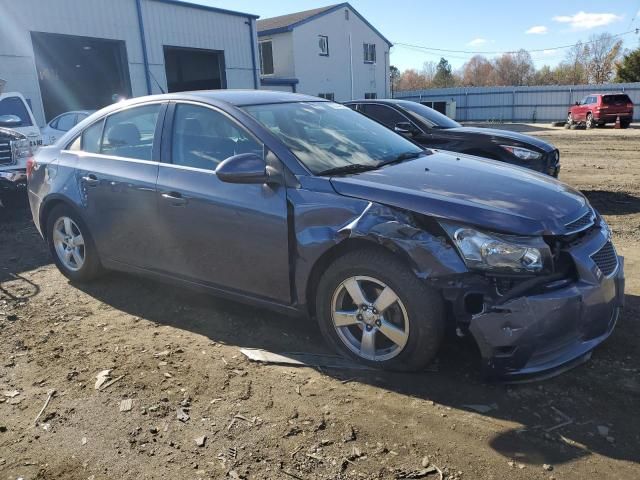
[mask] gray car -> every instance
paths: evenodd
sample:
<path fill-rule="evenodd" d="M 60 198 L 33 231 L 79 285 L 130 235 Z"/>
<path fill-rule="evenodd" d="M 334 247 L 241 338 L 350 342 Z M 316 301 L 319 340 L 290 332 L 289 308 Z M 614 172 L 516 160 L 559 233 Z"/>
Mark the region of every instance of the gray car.
<path fill-rule="evenodd" d="M 172 281 L 285 313 L 315 317 L 328 343 L 346 355 L 373 366 L 403 370 L 420 370 L 436 355 L 447 327 L 474 338 L 480 347 L 483 369 L 489 377 L 513 378 L 559 371 L 588 358 L 592 350 L 609 336 L 617 320 L 624 293 L 623 260 L 616 253 L 607 224 L 580 193 L 550 177 L 526 169 L 476 157 L 425 150 L 382 125 L 337 103 L 302 95 L 262 91 L 219 91 L 162 95 L 129 100 L 96 112 L 62 137 L 54 146 L 42 148 L 29 170 L 29 194 L 33 218 L 62 273 L 74 281 L 88 281 L 105 269 L 128 271 Z"/>

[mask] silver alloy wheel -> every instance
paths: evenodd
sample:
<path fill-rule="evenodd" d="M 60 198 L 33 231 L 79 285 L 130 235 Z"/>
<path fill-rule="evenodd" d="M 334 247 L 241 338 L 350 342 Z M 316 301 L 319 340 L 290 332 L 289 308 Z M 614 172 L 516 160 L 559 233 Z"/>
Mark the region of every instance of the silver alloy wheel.
<path fill-rule="evenodd" d="M 53 243 L 57 255 L 64 267 L 71 271 L 79 271 L 83 266 L 85 259 L 85 248 L 84 239 L 80 230 L 76 223 L 69 217 L 64 216 L 57 219 L 53 227 Z"/>
<path fill-rule="evenodd" d="M 593 116 L 592 114 L 588 114 L 586 120 L 586 128 L 590 128 L 589 129 L 593 127 Z"/>
<path fill-rule="evenodd" d="M 573 118 L 571 113 L 569 113 L 567 119 L 567 123 L 568 125 L 572 125 L 573 123 Z"/>
<path fill-rule="evenodd" d="M 351 351 L 362 358 L 373 361 L 384 361 L 392 359 L 402 352 L 409 338 L 409 317 L 405 307 L 396 293 L 388 286 L 375 278 L 364 276 L 355 276 L 344 280 L 336 289 L 332 298 L 332 321 L 339 338 Z"/>

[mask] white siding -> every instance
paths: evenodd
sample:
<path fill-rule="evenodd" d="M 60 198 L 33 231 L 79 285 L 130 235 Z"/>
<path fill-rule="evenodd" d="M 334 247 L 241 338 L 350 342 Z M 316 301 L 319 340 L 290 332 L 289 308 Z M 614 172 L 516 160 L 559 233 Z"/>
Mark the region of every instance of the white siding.
<path fill-rule="evenodd" d="M 142 53 L 138 31 L 135 0 L 111 0 L 107 2 L 100 0 L 60 0 L 44 2 L 40 0 L 0 0 L 0 71 L 0 78 L 7 80 L 6 91 L 18 91 L 31 101 L 36 120 L 40 125 L 44 124 L 44 114 L 35 65 L 34 55 L 30 32 L 64 33 L 64 34 L 121 40 L 125 41 L 130 70 L 132 91 L 134 95 L 142 95 L 146 93 L 144 76 L 135 75 L 135 65 L 142 65 Z"/>
<path fill-rule="evenodd" d="M 149 64 L 154 77 L 166 90 L 166 81 L 163 46 L 176 46 L 224 51 L 227 84 L 229 88 L 255 88 L 251 44 L 256 37 L 252 39 L 250 27 L 247 23 L 247 17 L 205 11 L 201 9 L 163 3 L 150 0 L 144 0 L 143 5 L 143 13 Z M 153 93 L 160 93 L 156 83 L 152 78 Z"/>
<path fill-rule="evenodd" d="M 293 33 L 293 45 L 295 69 L 295 76 L 299 79 L 298 92 L 313 95 L 321 93 L 334 93 L 336 101 L 345 101 L 353 99 L 364 98 L 365 93 L 375 92 L 379 98 L 388 98 L 388 44 L 350 9 L 349 20 L 345 19 L 344 9 L 340 9 L 294 28 Z M 376 64 L 364 64 L 363 43 L 376 43 Z M 328 35 L 329 49 L 329 56 L 319 56 L 318 35 Z"/>
<path fill-rule="evenodd" d="M 31 101 L 37 121 L 42 126 L 44 122 L 44 114 L 38 81 L 30 32 L 44 32 L 120 40 L 125 42 L 132 92 L 133 96 L 146 95 L 147 91 L 136 5 L 136 0 L 0 0 L 0 78 L 7 80 L 6 91 L 19 91 Z M 143 0 L 142 4 L 147 46 L 151 72 L 162 88 L 166 90 L 163 45 L 223 50 L 225 54 L 227 88 L 254 88 L 254 79 L 257 74 L 253 69 L 252 54 L 252 43 L 256 41 L 255 20 L 250 23 L 254 31 L 252 38 L 247 17 L 177 5 L 172 5 L 150 0 Z M 152 77 L 153 93 L 159 92 L 156 82 Z M 257 57 L 257 46 L 253 52 Z"/>

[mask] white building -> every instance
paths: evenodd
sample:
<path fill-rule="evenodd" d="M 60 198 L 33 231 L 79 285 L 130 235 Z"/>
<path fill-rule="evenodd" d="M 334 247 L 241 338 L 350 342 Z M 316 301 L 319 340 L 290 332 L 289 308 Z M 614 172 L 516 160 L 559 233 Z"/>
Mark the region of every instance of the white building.
<path fill-rule="evenodd" d="M 343 101 L 361 98 L 385 98 L 389 96 L 389 50 L 392 44 L 347 2 L 335 5 L 257 21 L 261 71 L 261 88 L 293 91 Z"/>
<path fill-rule="evenodd" d="M 259 79 L 256 23 L 258 16 L 172 0 L 0 0 L 0 78 L 7 80 L 5 91 L 18 91 L 27 98 L 40 126 L 64 110 L 96 109 L 113 102 L 114 98 L 184 90 L 226 88 L 259 88 Z"/>

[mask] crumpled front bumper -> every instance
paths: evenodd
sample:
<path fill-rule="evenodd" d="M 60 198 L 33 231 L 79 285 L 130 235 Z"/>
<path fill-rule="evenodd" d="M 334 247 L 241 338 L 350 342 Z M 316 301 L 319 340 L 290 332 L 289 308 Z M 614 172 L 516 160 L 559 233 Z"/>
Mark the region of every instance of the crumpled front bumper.
<path fill-rule="evenodd" d="M 589 359 L 591 351 L 608 337 L 614 328 L 624 301 L 624 258 L 617 256 L 617 268 L 608 276 L 603 275 L 592 257 L 609 239 L 608 229 L 597 233 L 570 251 L 576 266 L 578 277 L 576 281 L 555 290 L 551 284 L 546 292 L 511 299 L 500 305 L 490 307 L 484 312 L 473 316 L 469 329 L 477 342 L 481 352 L 484 372 L 487 378 L 511 381 L 521 381 L 533 378 L 552 376 Z"/>
<path fill-rule="evenodd" d="M 13 170 L 0 170 L 0 190 L 9 191 L 17 191 L 26 190 L 27 184 L 27 177 L 25 169 L 15 169 Z"/>

